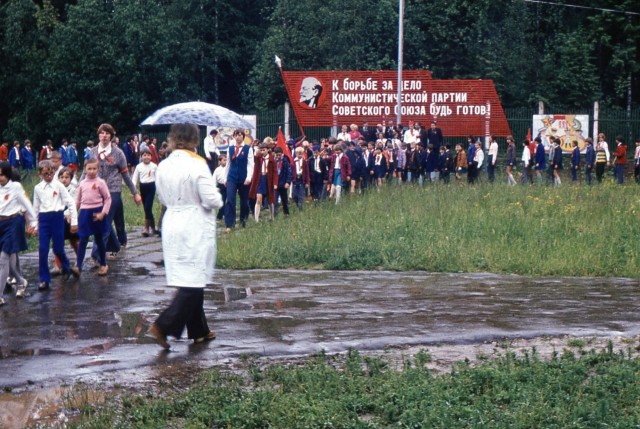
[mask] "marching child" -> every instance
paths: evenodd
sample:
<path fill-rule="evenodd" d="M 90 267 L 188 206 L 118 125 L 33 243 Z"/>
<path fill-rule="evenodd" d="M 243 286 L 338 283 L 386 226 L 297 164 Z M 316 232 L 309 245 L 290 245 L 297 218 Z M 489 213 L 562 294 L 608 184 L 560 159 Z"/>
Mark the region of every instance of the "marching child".
<path fill-rule="evenodd" d="M 79 184 L 76 200 L 76 206 L 79 210 L 78 234 L 80 239 L 77 257 L 77 266 L 73 268 L 74 275 L 79 276 L 82 269 L 89 237 L 93 235 L 97 246 L 99 267 L 98 275 L 103 276 L 108 273 L 108 267 L 106 263 L 106 249 L 104 235 L 109 233 L 110 226 L 104 219 L 111 206 L 111 197 L 105 181 L 97 176 L 99 167 L 98 159 L 90 158 L 85 161 L 85 179 Z"/>
<path fill-rule="evenodd" d="M 306 189 L 309 189 L 310 183 L 310 178 L 308 164 L 303 155 L 304 155 L 305 149 L 299 146 L 295 151 L 296 158 L 295 156 L 292 168 L 292 183 L 293 189 L 292 194 L 292 198 L 299 210 L 302 210 L 306 195 Z"/>
<path fill-rule="evenodd" d="M 266 195 L 270 213 L 271 220 L 274 220 L 275 200 L 275 196 L 278 184 L 277 179 L 276 164 L 272 156 L 270 155 L 269 144 L 264 142 L 259 144 L 259 151 L 254 157 L 254 168 L 252 174 L 251 185 L 249 195 L 249 199 L 255 199 L 254 216 L 256 222 L 259 222 L 260 209 L 261 209 L 264 196 Z M 300 149 L 301 153 L 305 150 L 301 147 L 296 149 L 296 154 Z"/>
<path fill-rule="evenodd" d="M 69 206 L 71 219 L 70 232 L 77 232 L 77 213 L 73 200 L 63 184 L 54 178 L 55 171 L 52 162 L 47 159 L 39 163 L 39 175 L 42 180 L 34 189 L 34 202 L 33 206 L 38 220 L 39 228 L 39 290 L 48 290 L 51 279 L 51 275 L 48 264 L 48 255 L 51 242 L 54 255 L 58 257 L 62 265 L 62 274 L 68 279 L 72 273 L 69 262 L 64 249 L 64 209 Z"/>
<path fill-rule="evenodd" d="M 17 236 L 22 232 L 20 230 L 23 226 L 23 217 L 20 216 L 23 209 L 29 214 L 30 224 L 28 228 L 29 233 L 33 232 L 37 227 L 37 219 L 31 203 L 27 197 L 21 184 L 11 180 L 12 176 L 12 169 L 9 162 L 0 162 L 0 285 L 5 286 L 9 275 L 11 264 L 11 255 L 16 254 L 20 249 L 20 241 Z M 17 287 L 19 291 L 26 289 L 26 280 L 23 279 L 23 284 Z M 4 300 L 0 297 L 0 305 L 5 304 Z"/>
<path fill-rule="evenodd" d="M 75 202 L 77 195 L 77 185 L 72 183 L 74 173 L 70 167 L 64 167 L 59 173 L 58 178 L 73 200 L 73 204 L 65 209 L 64 213 L 65 223 L 64 236 L 65 240 L 68 240 L 74 251 L 77 257 L 78 249 L 78 244 L 79 238 L 77 232 L 77 227 L 75 232 L 72 232 L 71 227 L 72 213 L 71 211 L 73 207 L 75 210 Z"/>
<path fill-rule="evenodd" d="M 226 155 L 222 154 L 218 157 L 218 167 L 214 170 L 213 175 L 217 187 L 220 192 L 222 197 L 223 205 L 218 210 L 217 217 L 216 217 L 218 221 L 223 220 L 224 214 L 224 203 L 226 200 L 226 179 L 225 172 L 227 160 Z"/>
<path fill-rule="evenodd" d="M 386 158 L 384 156 L 382 147 L 378 146 L 374 152 L 374 169 L 373 167 L 374 174 L 375 184 L 378 191 L 382 185 L 382 181 L 386 174 L 387 170 Z"/>
<path fill-rule="evenodd" d="M 280 199 L 282 206 L 283 212 L 285 216 L 289 216 L 288 199 L 288 193 L 291 183 L 291 167 L 288 156 L 284 156 L 284 150 L 280 147 L 274 147 L 274 156 L 276 165 L 277 181 L 277 193 Z"/>
<path fill-rule="evenodd" d="M 152 155 L 149 148 L 145 148 L 140 151 L 141 161 L 135 169 L 132 179 L 135 188 L 140 182 L 140 194 L 142 198 L 145 217 L 145 224 L 143 233 L 143 237 L 149 237 L 150 233 L 157 234 L 155 227 L 155 221 L 153 213 L 153 205 L 156 191 L 155 182 L 156 171 L 158 166 L 152 160 Z"/>
<path fill-rule="evenodd" d="M 329 162 L 329 180 L 331 181 L 330 190 L 330 198 L 335 197 L 336 204 L 339 204 L 342 188 L 345 184 L 350 182 L 351 170 L 351 166 L 347 157 L 343 153 L 343 147 L 341 143 L 336 143 L 333 148 L 334 152 Z"/>

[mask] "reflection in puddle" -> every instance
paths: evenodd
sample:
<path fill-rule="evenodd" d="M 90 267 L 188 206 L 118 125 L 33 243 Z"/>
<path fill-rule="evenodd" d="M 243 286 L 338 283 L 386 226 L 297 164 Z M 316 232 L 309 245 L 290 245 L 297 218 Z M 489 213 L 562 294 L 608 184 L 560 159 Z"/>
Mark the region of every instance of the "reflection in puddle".
<path fill-rule="evenodd" d="M 251 288 L 247 287 L 243 288 L 239 287 L 224 287 L 224 296 L 225 302 L 229 302 L 236 301 L 247 298 L 253 294 Z"/>
<path fill-rule="evenodd" d="M 12 349 L 5 347 L 0 347 L 0 359 L 6 359 L 14 357 L 46 356 L 59 355 L 68 355 L 69 353 L 65 351 L 57 350 L 46 348 L 30 348 L 19 350 Z"/>
<path fill-rule="evenodd" d="M 119 362 L 119 360 L 97 360 L 87 363 L 81 364 L 76 367 L 80 368 L 93 367 L 97 366 L 114 364 Z"/>

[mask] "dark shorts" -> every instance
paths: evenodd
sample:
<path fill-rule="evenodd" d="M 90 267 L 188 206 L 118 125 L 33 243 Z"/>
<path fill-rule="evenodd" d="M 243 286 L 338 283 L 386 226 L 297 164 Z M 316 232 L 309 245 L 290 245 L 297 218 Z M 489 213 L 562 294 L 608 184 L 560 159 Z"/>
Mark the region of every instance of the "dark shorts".
<path fill-rule="evenodd" d="M 267 177 L 267 175 L 261 175 L 257 190 L 257 194 L 266 195 L 268 194 Z"/>

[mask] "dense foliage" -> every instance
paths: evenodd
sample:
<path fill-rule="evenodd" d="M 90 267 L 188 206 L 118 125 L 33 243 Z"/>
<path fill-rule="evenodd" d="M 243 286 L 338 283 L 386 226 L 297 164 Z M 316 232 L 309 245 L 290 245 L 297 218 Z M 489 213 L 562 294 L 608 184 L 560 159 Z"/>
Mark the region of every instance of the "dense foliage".
<path fill-rule="evenodd" d="M 286 97 L 279 73 L 273 62 L 274 53 L 282 57 L 286 69 L 396 69 L 398 0 L 142 0 L 138 1 L 94 0 L 0 0 L 0 132 L 4 138 L 58 139 L 64 136 L 85 137 L 100 122 L 109 120 L 122 132 L 134 129 L 143 118 L 161 105 L 197 99 L 221 104 L 236 110 L 250 112 L 280 105 Z M 406 0 L 404 66 L 407 70 L 429 68 L 437 78 L 493 78 L 505 106 L 531 106 L 540 99 L 555 107 L 575 108 L 599 100 L 606 106 L 624 108 L 640 104 L 640 6 L 636 0 L 584 0 L 579 8 L 524 1 L 460 0 L 437 2 Z M 629 14 L 601 11 L 591 7 L 633 12 Z"/>

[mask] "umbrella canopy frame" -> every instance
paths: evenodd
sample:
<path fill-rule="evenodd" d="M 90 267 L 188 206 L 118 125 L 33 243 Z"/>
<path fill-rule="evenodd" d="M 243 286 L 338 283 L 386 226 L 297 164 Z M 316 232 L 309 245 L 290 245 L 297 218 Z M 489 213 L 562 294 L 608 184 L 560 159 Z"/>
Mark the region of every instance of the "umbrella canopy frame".
<path fill-rule="evenodd" d="M 157 110 L 143 121 L 140 126 L 172 125 L 178 123 L 184 123 L 193 124 L 201 126 L 224 127 L 250 129 L 254 126 L 240 115 L 233 111 L 218 105 L 197 101 L 174 104 Z"/>

